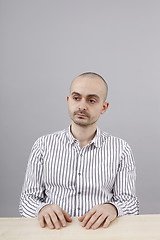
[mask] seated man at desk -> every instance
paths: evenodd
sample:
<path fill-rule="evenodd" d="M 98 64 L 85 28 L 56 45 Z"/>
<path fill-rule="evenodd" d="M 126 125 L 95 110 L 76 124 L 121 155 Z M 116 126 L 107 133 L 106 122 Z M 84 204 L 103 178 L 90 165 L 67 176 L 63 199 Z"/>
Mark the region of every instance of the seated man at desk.
<path fill-rule="evenodd" d="M 73 216 L 77 216 L 83 227 L 87 229 L 97 229 L 101 224 L 105 228 L 118 216 L 129 214 L 138 214 L 139 211 L 138 202 L 135 192 L 135 181 L 136 177 L 135 168 L 135 164 L 130 146 L 123 140 L 113 136 L 99 129 L 97 124 L 100 115 L 105 113 L 109 104 L 106 100 L 108 90 L 108 86 L 105 80 L 99 75 L 95 73 L 89 72 L 80 75 L 73 80 L 70 87 L 70 93 L 67 98 L 69 114 L 71 119 L 71 125 L 65 130 L 43 136 L 38 139 L 33 146 L 28 163 L 24 184 L 21 195 L 20 204 L 20 214 L 25 217 L 37 217 L 42 228 L 48 225 L 49 228 L 59 229 L 60 226 L 65 227 L 67 221 L 71 222 Z"/>

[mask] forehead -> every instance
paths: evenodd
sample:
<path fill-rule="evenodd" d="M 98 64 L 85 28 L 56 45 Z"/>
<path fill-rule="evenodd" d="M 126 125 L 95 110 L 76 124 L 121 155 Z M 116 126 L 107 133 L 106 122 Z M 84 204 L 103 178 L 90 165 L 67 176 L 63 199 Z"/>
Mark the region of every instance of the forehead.
<path fill-rule="evenodd" d="M 104 98 L 105 90 L 105 85 L 103 81 L 99 78 L 98 77 L 96 78 L 78 77 L 72 81 L 72 82 L 70 90 L 71 93 L 75 92 L 79 92 L 78 93 L 85 96 L 90 95 L 94 95 L 94 94 L 99 96 L 100 98 Z"/>

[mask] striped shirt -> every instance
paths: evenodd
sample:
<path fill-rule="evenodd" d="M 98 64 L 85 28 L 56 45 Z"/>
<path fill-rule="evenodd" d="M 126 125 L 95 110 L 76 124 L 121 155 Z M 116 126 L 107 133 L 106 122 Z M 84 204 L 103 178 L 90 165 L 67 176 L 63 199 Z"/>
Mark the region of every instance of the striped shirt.
<path fill-rule="evenodd" d="M 48 204 L 57 204 L 72 216 L 81 216 L 91 209 L 95 205 L 110 203 L 116 207 L 118 212 L 118 216 L 129 214 L 139 214 L 139 206 L 135 191 L 135 181 L 136 179 L 135 164 L 132 152 L 130 147 L 124 140 L 110 135 L 102 131 L 98 127 L 94 139 L 87 145 L 81 148 L 78 141 L 71 135 L 70 127 L 62 131 L 40 137 L 33 146 L 28 163 L 25 179 L 20 200 L 20 214 L 25 217 L 36 217 L 41 208 Z"/>

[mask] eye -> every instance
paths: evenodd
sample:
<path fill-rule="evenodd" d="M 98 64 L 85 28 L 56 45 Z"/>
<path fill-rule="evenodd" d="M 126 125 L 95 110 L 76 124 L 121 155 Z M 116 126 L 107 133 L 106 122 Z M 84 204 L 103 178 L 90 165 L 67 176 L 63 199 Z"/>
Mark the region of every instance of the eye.
<path fill-rule="evenodd" d="M 96 102 L 94 99 L 90 99 L 89 102 L 93 104 Z"/>
<path fill-rule="evenodd" d="M 75 96 L 72 98 L 76 101 L 80 100 L 78 99 L 80 98 Z"/>

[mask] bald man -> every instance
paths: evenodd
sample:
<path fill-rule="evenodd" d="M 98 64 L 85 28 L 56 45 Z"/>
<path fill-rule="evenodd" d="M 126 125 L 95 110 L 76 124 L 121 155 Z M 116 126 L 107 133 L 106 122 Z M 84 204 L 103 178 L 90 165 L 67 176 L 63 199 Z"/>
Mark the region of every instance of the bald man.
<path fill-rule="evenodd" d="M 71 120 L 70 126 L 65 130 L 44 136 L 40 137 L 33 146 L 28 163 L 25 180 L 21 196 L 20 205 L 20 212 L 23 217 L 37 217 L 41 227 L 47 226 L 51 229 L 58 229 L 67 226 L 67 221 L 72 222 L 72 216 L 77 216 L 82 223 L 82 227 L 96 229 L 102 225 L 106 229 L 112 221 L 118 216 L 129 214 L 138 214 L 139 211 L 138 202 L 135 192 L 135 185 L 136 175 L 134 158 L 130 147 L 124 140 L 110 135 L 100 130 L 97 125 L 99 117 L 106 112 L 109 104 L 106 100 L 107 96 L 108 88 L 106 81 L 99 75 L 91 72 L 87 72 L 80 75 L 73 80 L 70 87 L 70 93 L 67 97 L 68 109 Z"/>

